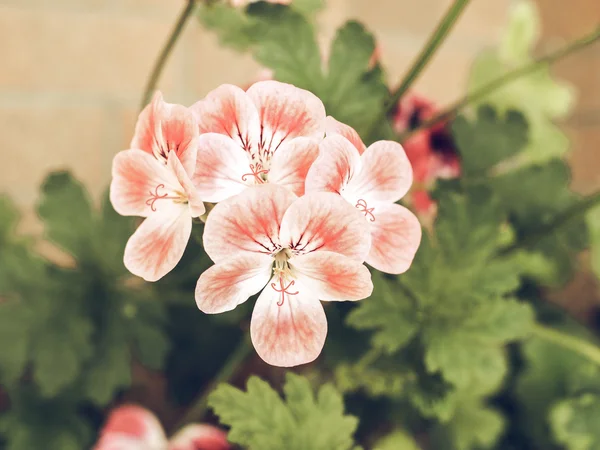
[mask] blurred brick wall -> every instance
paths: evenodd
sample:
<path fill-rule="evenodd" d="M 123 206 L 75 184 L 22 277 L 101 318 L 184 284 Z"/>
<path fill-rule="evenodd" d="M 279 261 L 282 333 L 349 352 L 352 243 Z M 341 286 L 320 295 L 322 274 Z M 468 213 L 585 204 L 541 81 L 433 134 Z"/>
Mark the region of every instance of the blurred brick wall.
<path fill-rule="evenodd" d="M 0 0 L 0 129 L 3 163 L 0 167 L 0 192 L 6 191 L 22 206 L 26 214 L 25 229 L 38 230 L 33 212 L 39 184 L 49 169 L 70 168 L 83 180 L 95 196 L 104 190 L 109 180 L 112 155 L 128 145 L 136 118 L 139 99 L 149 71 L 183 4 L 183 0 Z M 348 18 L 358 18 L 376 33 L 382 47 L 384 63 L 392 80 L 398 80 L 451 0 L 330 0 L 327 9 L 319 18 L 324 37 L 329 39 L 338 25 Z M 260 69 L 249 58 L 218 47 L 215 37 L 191 21 L 177 47 L 159 84 L 168 101 L 190 104 L 221 83 L 243 84 L 252 80 Z M 510 0 L 473 0 L 448 40 L 417 84 L 417 89 L 443 103 L 463 94 L 470 63 L 478 51 L 496 42 L 505 23 Z M 596 46 L 558 65 L 557 72 L 577 85 L 581 92 L 579 108 L 566 126 L 575 143 L 573 161 L 577 189 L 588 190 L 600 186 L 600 47 Z M 544 20 L 543 45 L 554 46 L 564 38 L 571 38 L 587 31 L 600 22 L 600 2 L 596 0 L 572 0 L 567 7 L 562 0 L 538 0 Z"/>

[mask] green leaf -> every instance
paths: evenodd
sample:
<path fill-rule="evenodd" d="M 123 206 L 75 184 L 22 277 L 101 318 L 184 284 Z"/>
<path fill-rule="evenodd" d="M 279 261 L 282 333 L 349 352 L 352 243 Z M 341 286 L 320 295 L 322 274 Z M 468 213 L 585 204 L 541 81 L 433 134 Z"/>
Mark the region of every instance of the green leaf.
<path fill-rule="evenodd" d="M 34 363 L 35 377 L 43 396 L 53 397 L 77 378 L 84 363 L 92 354 L 91 334 L 94 327 L 87 318 L 72 313 L 67 315 L 61 313 L 52 317 L 47 325 L 36 331 L 37 338 L 33 344 L 31 357 Z"/>
<path fill-rule="evenodd" d="M 501 414 L 495 410 L 477 402 L 468 402 L 459 406 L 456 410 L 452 418 L 444 427 L 454 445 L 452 446 L 457 450 L 469 450 L 475 448 L 492 448 L 500 436 L 504 428 L 505 422 Z M 447 441 L 445 440 L 444 447 L 447 447 Z"/>
<path fill-rule="evenodd" d="M 540 228 L 553 221 L 556 216 L 579 200 L 579 196 L 569 190 L 570 170 L 562 160 L 551 160 L 542 165 L 533 165 L 510 172 L 491 180 L 490 185 L 500 199 L 502 206 L 510 216 L 518 236 L 536 235 Z M 554 285 L 564 284 L 571 276 L 578 252 L 584 249 L 587 243 L 587 232 L 584 218 L 573 220 L 527 248 L 543 254 L 553 266 L 552 275 L 540 280 L 544 283 Z"/>
<path fill-rule="evenodd" d="M 324 0 L 295 0 L 289 4 L 291 8 L 295 9 L 305 15 L 309 16 L 321 10 L 324 6 Z"/>
<path fill-rule="evenodd" d="M 587 222 L 590 233 L 591 264 L 593 270 L 596 276 L 600 279 L 600 207 L 596 207 L 587 214 Z"/>
<path fill-rule="evenodd" d="M 501 116 L 489 105 L 482 105 L 477 110 L 477 117 L 471 123 L 463 116 L 457 117 L 452 126 L 454 139 L 461 156 L 461 167 L 464 177 L 471 177 L 484 176 L 486 172 L 501 162 L 521 152 L 527 143 L 527 123 L 522 114 L 516 111 L 510 110 Z"/>
<path fill-rule="evenodd" d="M 379 117 L 389 93 L 380 71 L 371 67 L 371 59 L 375 49 L 375 38 L 358 22 L 350 21 L 338 30 L 331 47 L 325 91 L 317 90 L 326 107 L 328 114 L 356 129 L 363 137 L 373 124 L 373 119 Z"/>
<path fill-rule="evenodd" d="M 86 369 L 83 375 L 83 391 L 86 397 L 99 406 L 103 406 L 109 403 L 117 390 L 128 387 L 131 383 L 131 357 L 127 342 L 123 336 L 119 336 L 114 332 L 104 336 L 99 344 L 99 348 L 96 349 L 92 363 Z"/>
<path fill-rule="evenodd" d="M 600 449 L 600 395 L 596 393 L 586 393 L 576 397 L 564 400 L 555 405 L 551 412 L 550 418 L 554 435 L 557 441 L 569 450 L 595 450 Z"/>
<path fill-rule="evenodd" d="M 252 20 L 246 15 L 242 9 L 232 7 L 223 2 L 201 2 L 198 6 L 198 16 L 202 24 L 207 28 L 216 32 L 222 45 L 227 46 L 239 51 L 245 51 L 254 41 Z"/>
<path fill-rule="evenodd" d="M 550 412 L 556 403 L 563 400 L 590 390 L 599 390 L 600 369 L 578 354 L 561 346 L 539 338 L 531 337 L 522 346 L 523 371 L 519 374 L 515 388 L 515 396 L 518 402 L 520 414 L 517 422 L 521 432 L 528 436 L 542 448 L 550 448 L 553 443 L 549 430 Z M 573 323 L 568 326 L 562 325 L 558 327 L 569 334 L 578 336 L 583 339 L 589 338 L 589 332 L 582 326 Z"/>
<path fill-rule="evenodd" d="M 70 400 L 54 401 L 48 401 L 41 398 L 34 391 L 21 389 L 11 395 L 11 409 L 0 417 L 0 431 L 7 441 L 6 450 L 23 450 L 36 449 L 59 450 L 80 450 L 86 448 L 90 448 L 92 435 L 89 425 L 77 412 L 75 405 Z"/>
<path fill-rule="evenodd" d="M 372 276 L 374 287 L 372 296 L 351 312 L 347 320 L 348 324 L 358 329 L 377 329 L 372 339 L 374 346 L 385 349 L 388 353 L 394 353 L 406 344 L 418 331 L 418 321 L 416 314 L 414 300 L 404 294 L 399 284 L 387 279 L 379 272 L 373 271 Z"/>
<path fill-rule="evenodd" d="M 331 385 L 323 385 L 315 396 L 308 380 L 288 372 L 284 388 L 285 402 L 268 384 L 256 377 L 251 377 L 247 383 L 247 393 L 227 385 L 221 385 L 209 396 L 209 404 L 220 418 L 221 422 L 232 427 L 228 436 L 231 442 L 246 446 L 251 450 L 265 450 L 286 448 L 292 450 L 310 449 L 319 450 L 347 450 L 353 447 L 352 435 L 357 427 L 357 419 L 344 415 L 343 398 Z"/>
<path fill-rule="evenodd" d="M 574 97 L 572 88 L 565 83 L 554 80 L 551 76 L 548 65 L 541 65 L 539 69 L 528 75 L 523 76 L 479 100 L 477 104 L 490 104 L 502 111 L 516 109 L 523 113 L 530 127 L 529 141 L 522 158 L 524 162 L 537 163 L 562 155 L 568 150 L 568 139 L 552 121 L 567 114 L 572 108 Z M 539 20 L 534 3 L 522 1 L 520 6 L 514 8 L 512 19 L 503 42 L 498 50 L 484 52 L 475 61 L 472 67 L 469 84 L 469 92 L 532 60 L 530 52 L 538 35 L 537 24 Z"/>
<path fill-rule="evenodd" d="M 14 383 L 19 378 L 23 371 L 27 361 L 30 343 L 30 334 L 35 318 L 35 311 L 31 310 L 18 301 L 12 301 L 0 305 L 0 379 L 5 385 Z"/>
<path fill-rule="evenodd" d="M 19 212 L 15 204 L 5 195 L 0 195 L 0 243 L 4 243 L 8 238 L 12 237 L 12 234 L 20 218 Z"/>
<path fill-rule="evenodd" d="M 86 257 L 90 251 L 91 235 L 94 223 L 89 197 L 84 187 L 67 172 L 56 172 L 48 176 L 42 186 L 42 196 L 38 206 L 38 213 L 44 221 L 46 234 L 50 240 L 76 257 Z"/>
<path fill-rule="evenodd" d="M 529 1 L 518 1 L 512 6 L 509 26 L 500 47 L 500 56 L 503 61 L 517 62 L 521 61 L 526 62 L 534 48 L 540 36 L 540 22 L 535 5 Z"/>
<path fill-rule="evenodd" d="M 373 448 L 375 450 L 419 450 L 420 448 L 415 441 L 409 434 L 404 431 L 400 430 L 396 430 L 378 441 Z"/>
<path fill-rule="evenodd" d="M 425 363 L 431 372 L 440 371 L 445 379 L 459 388 L 469 388 L 474 392 L 485 394 L 493 392 L 499 387 L 507 369 L 506 359 L 502 345 L 527 335 L 533 322 L 533 314 L 530 306 L 513 300 L 498 300 L 494 302 L 485 303 L 470 311 L 470 315 L 459 324 L 450 324 L 446 327 L 439 327 L 428 329 L 425 335 L 426 349 Z"/>
<path fill-rule="evenodd" d="M 323 77 L 321 70 L 321 57 L 313 26 L 303 15 L 288 8 L 262 2 L 249 6 L 248 15 L 255 20 L 256 45 L 254 51 L 255 59 L 265 66 L 273 69 L 275 79 L 315 92 L 315 88 L 322 85 Z"/>

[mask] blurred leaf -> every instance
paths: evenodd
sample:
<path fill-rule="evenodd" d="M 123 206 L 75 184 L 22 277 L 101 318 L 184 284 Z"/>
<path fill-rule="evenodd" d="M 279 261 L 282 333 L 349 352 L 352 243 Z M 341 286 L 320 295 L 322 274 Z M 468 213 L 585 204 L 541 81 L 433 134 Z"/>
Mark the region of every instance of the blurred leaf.
<path fill-rule="evenodd" d="M 490 104 L 502 112 L 514 109 L 521 111 L 529 124 L 530 132 L 529 141 L 522 158 L 526 162 L 542 162 L 548 159 L 560 156 L 568 150 L 568 139 L 551 121 L 567 114 L 573 106 L 573 93 L 571 87 L 565 83 L 556 81 L 551 77 L 548 66 L 544 65 L 534 72 L 522 77 L 478 100 L 478 104 Z M 522 0 L 513 10 L 510 23 L 503 42 L 498 50 L 484 52 L 474 62 L 469 83 L 469 91 L 474 90 L 496 78 L 533 59 L 530 53 L 535 40 L 539 35 L 538 27 L 539 21 L 537 10 L 533 2 Z"/>
<path fill-rule="evenodd" d="M 357 419 L 344 415 L 343 397 L 330 385 L 323 385 L 315 396 L 308 380 L 292 373 L 288 373 L 284 387 L 285 401 L 265 382 L 256 377 L 250 377 L 247 386 L 247 393 L 227 385 L 221 385 L 209 396 L 209 403 L 224 424 L 232 426 L 228 436 L 231 442 L 246 446 L 251 450 L 265 450 L 286 448 L 292 450 L 347 450 L 353 448 L 352 435 L 357 427 Z"/>
<path fill-rule="evenodd" d="M 499 50 L 502 61 L 523 62 L 527 62 L 532 51 L 540 35 L 540 22 L 535 5 L 529 1 L 525 1 L 519 0 L 512 5 L 510 23 L 504 37 Z"/>
<path fill-rule="evenodd" d="M 517 380 L 515 390 L 516 397 L 520 407 L 517 422 L 521 432 L 526 435 L 541 448 L 549 448 L 552 444 L 550 425 L 550 412 L 556 402 L 589 390 L 589 383 L 594 382 L 597 386 L 593 388 L 600 390 L 600 369 L 576 353 L 550 342 L 532 336 L 522 347 L 524 367 Z M 575 324 L 567 326 L 561 325 L 559 328 L 572 335 L 576 335 L 583 339 L 587 338 L 588 333 L 584 328 Z"/>
<path fill-rule="evenodd" d="M 600 448 L 600 394 L 586 393 L 574 398 L 567 399 L 560 402 L 553 407 L 550 418 L 552 425 L 553 431 L 557 441 L 569 450 L 596 450 Z"/>
<path fill-rule="evenodd" d="M 527 123 L 521 113 L 510 110 L 501 116 L 489 105 L 481 105 L 477 110 L 477 118 L 470 122 L 463 116 L 457 117 L 452 126 L 454 139 L 461 156 L 461 168 L 465 177 L 473 177 L 485 175 L 484 173 L 501 162 L 519 153 L 527 143 Z"/>
<path fill-rule="evenodd" d="M 412 437 L 407 433 L 405 431 L 397 430 L 377 441 L 377 442 L 373 448 L 373 450 L 419 450 L 420 448 Z"/>
<path fill-rule="evenodd" d="M 73 403 L 69 401 L 47 401 L 39 397 L 30 389 L 16 391 L 11 397 L 11 410 L 0 417 L 0 431 L 8 441 L 6 450 L 31 450 L 35 449 L 54 450 L 80 450 L 89 447 L 91 443 L 92 433 L 88 424 L 77 412 Z"/>
<path fill-rule="evenodd" d="M 477 402 L 467 402 L 457 407 L 455 413 L 450 421 L 444 424 L 445 435 L 442 442 L 443 448 L 452 448 L 458 450 L 466 450 L 475 449 L 492 448 L 500 436 L 504 428 L 504 419 L 500 413 L 495 410 Z M 448 446 L 448 441 L 452 442 L 452 447 Z"/>
<path fill-rule="evenodd" d="M 46 234 L 50 240 L 74 256 L 84 258 L 89 257 L 91 238 L 94 227 L 90 200 L 84 187 L 67 172 L 55 172 L 47 177 L 42 186 L 42 196 L 38 206 L 38 213 L 44 221 Z"/>
<path fill-rule="evenodd" d="M 32 344 L 31 355 L 35 371 L 35 379 L 39 386 L 42 395 L 50 397 L 54 396 L 75 380 L 86 360 L 91 357 L 93 350 L 91 339 L 92 325 L 88 319 L 83 316 L 72 313 L 68 315 L 62 314 L 54 315 L 36 329 L 37 339 Z"/>
<path fill-rule="evenodd" d="M 201 2 L 198 6 L 198 16 L 202 24 L 207 28 L 216 32 L 222 45 L 228 46 L 240 51 L 246 50 L 252 43 L 254 39 L 252 32 L 253 26 L 251 19 L 245 13 L 242 9 L 232 7 L 224 2 Z"/>
<path fill-rule="evenodd" d="M 597 277 L 600 279 L 600 207 L 596 207 L 587 214 L 587 222 L 590 233 L 591 263 L 592 269 Z"/>
<path fill-rule="evenodd" d="M 519 236 L 536 235 L 540 228 L 553 221 L 555 217 L 579 200 L 579 196 L 569 190 L 570 178 L 570 170 L 564 162 L 559 160 L 551 160 L 544 164 L 528 166 L 491 179 L 490 185 L 501 201 L 503 207 L 510 216 Z M 528 245 L 525 249 L 543 254 L 552 265 L 553 269 L 549 276 L 541 279 L 544 283 L 552 285 L 561 285 L 570 279 L 578 252 L 584 249 L 587 243 L 587 232 L 584 218 L 576 218 L 532 245 Z"/>

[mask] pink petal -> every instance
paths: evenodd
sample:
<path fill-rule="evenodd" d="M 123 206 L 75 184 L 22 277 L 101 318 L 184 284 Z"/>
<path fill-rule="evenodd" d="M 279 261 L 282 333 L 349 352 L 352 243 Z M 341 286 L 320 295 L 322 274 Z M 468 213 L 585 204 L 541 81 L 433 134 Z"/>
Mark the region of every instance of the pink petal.
<path fill-rule="evenodd" d="M 113 410 L 110 414 L 100 433 L 100 438 L 93 450 L 128 450 L 161 449 L 166 447 L 167 441 L 162 426 L 154 414 L 146 409 L 135 405 L 124 405 Z"/>
<path fill-rule="evenodd" d="M 222 430 L 213 426 L 204 424 L 193 424 L 185 427 L 175 434 L 175 435 L 170 441 L 168 450 L 229 450 L 231 447 L 227 440 L 227 434 Z"/>
<path fill-rule="evenodd" d="M 335 252 L 346 256 L 361 263 L 369 252 L 370 242 L 369 225 L 362 215 L 351 205 L 337 194 L 321 192 L 308 194 L 296 200 L 285 213 L 281 224 L 280 239 L 283 246 L 292 249 L 294 254 L 303 254 L 318 250 Z"/>
<path fill-rule="evenodd" d="M 259 112 L 261 130 L 260 141 L 265 149 L 273 153 L 284 140 L 300 136 L 322 138 L 325 130 L 325 109 L 320 99 L 310 92 L 291 85 L 275 81 L 261 81 L 252 85 L 247 91 L 248 96 L 253 100 Z"/>
<path fill-rule="evenodd" d="M 132 150 L 121 151 L 113 158 L 112 179 L 110 187 L 110 199 L 113 206 L 120 215 L 130 215 L 146 217 L 152 214 L 153 210 L 160 211 L 172 202 L 158 201 L 151 203 L 154 193 L 161 195 L 182 189 L 174 173 L 152 156 L 141 150 Z"/>
<path fill-rule="evenodd" d="M 282 293 L 271 286 L 271 282 L 278 290 L 279 278 L 274 277 L 258 298 L 251 318 L 251 336 L 254 347 L 261 358 L 269 364 L 282 367 L 290 367 L 311 362 L 318 357 L 323 347 L 327 332 L 327 320 L 322 306 L 317 297 L 307 288 L 297 282 L 287 289 L 288 294 Z M 281 304 L 282 294 L 285 298 Z M 287 280 L 285 287 L 291 282 Z"/>
<path fill-rule="evenodd" d="M 196 287 L 195 295 L 198 308 L 205 313 L 211 314 L 220 313 L 231 310 L 259 291 L 266 285 L 270 278 L 273 258 L 268 255 L 246 253 L 213 266 L 201 274 Z"/>
<path fill-rule="evenodd" d="M 200 196 L 180 161 L 172 152 L 168 159 L 168 168 L 172 170 L 187 197 L 191 217 L 198 217 L 204 214 L 206 210 L 203 202 L 200 197 Z"/>
<path fill-rule="evenodd" d="M 361 155 L 366 149 L 366 147 L 359 135 L 353 128 L 343 123 L 338 121 L 331 116 L 327 116 L 326 121 L 326 136 L 340 135 L 348 139 Z"/>
<path fill-rule="evenodd" d="M 284 187 L 269 184 L 248 188 L 240 194 L 230 198 L 216 205 L 209 215 L 206 223 L 203 238 L 205 251 L 214 262 L 219 263 L 246 252 L 270 254 L 279 250 L 279 229 L 284 213 L 297 197 Z"/>
<path fill-rule="evenodd" d="M 401 145 L 391 141 L 379 141 L 370 146 L 361 157 L 362 168 L 350 181 L 343 195 L 347 198 L 357 199 L 364 199 L 369 204 L 376 202 L 395 202 L 404 196 L 411 186 L 413 178 L 411 165 Z"/>
<path fill-rule="evenodd" d="M 306 179 L 306 192 L 330 192 L 341 193 L 350 179 L 360 170 L 360 156 L 356 148 L 345 138 L 339 135 L 332 135 L 326 137 L 320 144 L 320 154 L 308 172 Z"/>
<path fill-rule="evenodd" d="M 163 212 L 152 214 L 141 224 L 129 240 L 125 248 L 124 263 L 127 269 L 132 273 L 143 278 L 147 281 L 157 281 L 173 269 L 182 257 L 191 233 L 192 224 L 189 209 L 186 205 L 179 205 L 169 202 L 171 206 Z"/>
<path fill-rule="evenodd" d="M 203 199 L 209 202 L 219 202 L 239 193 L 248 187 L 248 184 L 253 183 L 253 177 L 245 175 L 252 172 L 249 165 L 249 158 L 247 153 L 229 137 L 215 133 L 202 134 L 199 140 L 199 148 L 196 169 L 193 179 L 194 183 Z"/>
<path fill-rule="evenodd" d="M 395 204 L 376 205 L 376 220 L 371 225 L 372 246 L 369 254 L 366 259 L 367 263 L 376 269 L 391 274 L 400 274 L 409 269 L 420 243 L 422 233 L 420 224 L 415 215 L 403 206 Z"/>
<path fill-rule="evenodd" d="M 132 149 L 141 149 L 166 162 L 169 151 L 175 151 L 190 176 L 194 169 L 196 157 L 198 130 L 195 119 L 190 109 L 183 106 L 164 102 L 161 92 L 156 92 L 150 104 L 146 106 L 139 116 L 131 146 Z"/>
<path fill-rule="evenodd" d="M 268 178 L 269 183 L 279 184 L 286 187 L 299 196 L 304 195 L 305 189 L 305 180 L 308 172 L 312 165 L 319 155 L 319 147 L 317 141 L 309 138 L 299 137 L 283 143 L 272 158 Z"/>
<path fill-rule="evenodd" d="M 200 133 L 219 133 L 230 137 L 240 146 L 246 150 L 256 149 L 259 137 L 260 125 L 258 112 L 253 102 L 246 92 L 237 86 L 224 84 L 212 91 L 203 99 L 190 107 L 196 118 Z"/>
<path fill-rule="evenodd" d="M 373 289 L 370 272 L 363 264 L 336 253 L 325 251 L 316 251 L 311 253 L 293 257 L 290 261 L 294 274 L 302 284 L 308 286 L 311 291 L 318 295 L 320 300 L 335 300 L 339 301 L 350 300 L 360 300 L 370 296 Z"/>

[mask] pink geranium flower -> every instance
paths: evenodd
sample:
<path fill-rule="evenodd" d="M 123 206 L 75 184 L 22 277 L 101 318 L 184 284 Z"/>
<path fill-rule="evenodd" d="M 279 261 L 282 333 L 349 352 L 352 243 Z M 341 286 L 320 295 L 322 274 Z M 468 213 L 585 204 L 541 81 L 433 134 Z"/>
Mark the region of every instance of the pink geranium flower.
<path fill-rule="evenodd" d="M 390 141 L 379 141 L 366 148 L 356 131 L 328 116 L 327 121 L 327 135 L 321 144 L 321 154 L 309 171 L 306 181 L 306 192 L 333 192 L 338 194 L 363 214 L 368 224 L 372 243 L 366 262 L 380 271 L 395 274 L 403 273 L 410 267 L 421 238 L 421 227 L 416 217 L 407 208 L 394 203 L 406 194 L 412 183 L 413 176 L 411 166 L 403 149 L 398 143 Z"/>
<path fill-rule="evenodd" d="M 403 144 L 407 155 L 414 169 L 414 178 L 419 187 L 411 192 L 411 199 L 415 208 L 420 215 L 431 216 L 435 211 L 435 204 L 430 198 L 427 190 L 437 179 L 458 177 L 460 173 L 460 162 L 449 131 L 447 121 L 443 121 L 433 126 L 417 132 L 410 136 Z M 424 97 L 413 94 L 407 94 L 400 101 L 394 115 L 393 122 L 396 132 L 401 133 L 416 129 L 424 122 L 437 114 L 438 110 L 434 103 Z"/>
<path fill-rule="evenodd" d="M 156 416 L 147 409 L 134 405 L 125 405 L 117 408 L 112 411 L 100 433 L 100 437 L 93 450 L 229 450 L 231 447 L 227 440 L 227 436 L 225 432 L 213 426 L 202 424 L 195 424 L 189 425 L 180 430 L 172 439 L 168 440 L 162 427 Z"/>
<path fill-rule="evenodd" d="M 130 149 L 118 153 L 113 160 L 110 198 L 114 208 L 121 215 L 146 217 L 144 221 L 129 240 L 125 248 L 124 263 L 128 270 L 148 281 L 156 281 L 172 270 L 181 258 L 191 233 L 192 218 L 202 215 L 206 210 L 191 180 L 195 169 L 198 138 L 198 129 L 192 113 L 185 107 L 164 102 L 161 94 L 157 93 L 152 102 L 140 114 Z"/>
<path fill-rule="evenodd" d="M 196 299 L 199 309 L 206 313 L 219 313 L 231 310 L 262 290 L 254 308 L 251 321 L 251 337 L 255 348 L 263 360 L 272 365 L 288 367 L 311 362 L 321 353 L 327 331 L 327 321 L 320 301 L 360 300 L 369 296 L 373 288 L 369 271 L 362 263 L 370 248 L 370 237 L 368 225 L 356 209 L 350 206 L 337 195 L 329 193 L 312 193 L 300 198 L 281 186 L 265 185 L 251 188 L 217 205 L 208 217 L 204 234 L 205 251 L 216 264 L 201 275 L 196 288 Z"/>
<path fill-rule="evenodd" d="M 309 168 L 318 155 L 318 142 L 324 135 L 325 110 L 321 101 L 311 93 L 288 84 L 272 81 L 262 81 L 254 84 L 246 91 L 234 85 L 223 85 L 209 93 L 205 99 L 194 104 L 191 108 L 196 117 L 200 133 L 198 156 L 194 182 L 201 196 L 205 201 L 218 202 L 237 194 L 252 185 L 270 183 L 284 186 L 297 195 L 304 194 L 304 181 Z"/>

